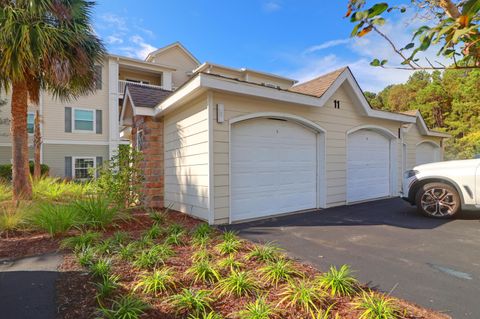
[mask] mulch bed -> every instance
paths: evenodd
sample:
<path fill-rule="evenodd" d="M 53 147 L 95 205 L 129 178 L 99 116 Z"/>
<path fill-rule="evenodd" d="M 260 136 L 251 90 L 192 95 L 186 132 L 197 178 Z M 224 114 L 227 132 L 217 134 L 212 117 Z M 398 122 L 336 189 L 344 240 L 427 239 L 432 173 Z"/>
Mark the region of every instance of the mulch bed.
<path fill-rule="evenodd" d="M 86 270 L 79 265 L 73 253 L 63 249 L 64 261 L 60 268 L 61 274 L 57 284 L 57 295 L 58 319 L 84 319 L 95 318 L 95 312 L 98 305 L 95 295 L 95 281 Z M 9 238 L 0 238 L 0 258 L 12 259 L 51 252 L 59 250 L 60 239 L 52 239 L 48 235 L 39 233 L 18 233 L 9 234 Z M 173 268 L 177 276 L 177 292 L 183 287 L 212 290 L 214 285 L 193 282 L 192 278 L 186 274 L 186 270 L 192 265 L 191 258 L 194 248 L 188 245 L 175 247 L 175 256 L 166 261 L 166 266 Z M 136 211 L 132 219 L 111 227 L 104 231 L 104 238 L 111 236 L 115 231 L 124 231 L 129 233 L 132 238 L 139 239 L 146 230 L 151 227 L 153 223 L 149 216 L 141 211 Z M 177 314 L 167 301 L 164 294 L 156 297 L 135 293 L 151 306 L 141 318 L 165 319 L 186 318 L 186 314 Z M 132 290 L 141 271 L 133 267 L 131 263 L 114 258 L 112 262 L 113 272 L 121 277 L 121 283 L 120 294 L 126 294 Z M 218 297 L 212 305 L 214 310 L 226 318 L 235 318 L 230 315 L 243 309 L 246 304 L 255 300 L 255 296 L 241 297 L 225 297 Z M 449 317 L 415 305 L 402 300 L 396 299 L 396 305 L 405 312 L 404 319 L 444 319 Z M 359 319 L 361 312 L 353 307 L 351 298 L 335 298 L 335 304 L 333 308 L 333 314 L 337 313 L 341 319 Z M 194 229 L 201 222 L 178 212 L 169 212 L 167 224 L 180 223 L 189 230 Z M 245 269 L 254 272 L 263 264 L 252 260 L 242 260 L 254 244 L 246 242 L 236 255 L 236 259 L 245 263 Z M 283 308 L 279 314 L 278 318 L 287 319 L 298 319 L 309 318 L 306 312 L 301 309 L 286 309 L 280 305 L 275 308 Z M 281 298 L 277 295 L 281 288 L 274 287 L 259 283 L 264 289 L 269 291 L 266 299 L 273 305 L 277 305 Z M 307 278 L 312 278 L 319 274 L 318 270 L 305 263 L 295 262 L 297 269 L 305 274 Z M 208 250 L 214 254 L 214 261 L 223 258 L 212 248 L 222 240 L 216 237 L 209 243 Z M 103 301 L 105 306 L 109 307 L 109 301 Z M 228 272 L 222 271 L 222 277 L 226 276 Z M 75 231 L 67 235 L 75 235 Z"/>

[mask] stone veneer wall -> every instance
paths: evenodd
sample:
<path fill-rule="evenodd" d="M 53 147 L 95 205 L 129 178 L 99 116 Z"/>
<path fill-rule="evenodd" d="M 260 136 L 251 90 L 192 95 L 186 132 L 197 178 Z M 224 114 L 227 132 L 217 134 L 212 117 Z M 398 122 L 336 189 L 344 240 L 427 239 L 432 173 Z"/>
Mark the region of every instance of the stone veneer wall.
<path fill-rule="evenodd" d="M 143 130 L 143 141 L 141 150 L 143 154 L 143 158 L 141 166 L 145 177 L 142 189 L 142 202 L 146 207 L 157 208 L 164 208 L 164 143 L 163 139 L 164 129 L 164 123 L 163 118 L 157 119 L 145 116 L 135 116 L 134 120 L 134 124 L 132 128 L 132 144 L 135 149 L 137 132 Z"/>

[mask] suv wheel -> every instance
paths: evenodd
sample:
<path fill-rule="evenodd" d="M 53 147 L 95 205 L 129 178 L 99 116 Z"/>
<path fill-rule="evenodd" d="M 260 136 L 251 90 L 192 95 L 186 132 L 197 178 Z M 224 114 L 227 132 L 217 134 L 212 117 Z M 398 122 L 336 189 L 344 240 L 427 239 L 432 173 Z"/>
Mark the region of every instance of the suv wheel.
<path fill-rule="evenodd" d="M 417 191 L 416 198 L 416 205 L 419 212 L 429 217 L 440 218 L 451 218 L 459 213 L 461 204 L 460 197 L 455 188 L 445 183 L 429 183 L 424 185 Z"/>

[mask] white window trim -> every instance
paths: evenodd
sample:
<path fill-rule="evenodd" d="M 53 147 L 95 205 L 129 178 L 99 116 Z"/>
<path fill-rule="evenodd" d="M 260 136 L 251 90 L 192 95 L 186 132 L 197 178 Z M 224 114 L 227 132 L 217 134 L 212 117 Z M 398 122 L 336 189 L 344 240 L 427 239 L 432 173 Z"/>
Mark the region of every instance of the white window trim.
<path fill-rule="evenodd" d="M 96 131 L 96 109 L 82 108 L 74 107 L 76 108 L 72 108 L 72 132 L 75 133 L 81 133 L 85 134 L 85 133 L 89 134 L 97 132 Z M 75 112 L 76 110 L 83 111 L 89 111 L 93 112 L 93 125 L 92 130 L 77 130 L 75 127 Z"/>
<path fill-rule="evenodd" d="M 93 169 L 96 170 L 96 157 L 88 156 L 72 156 L 72 178 L 75 180 L 88 180 L 88 178 L 77 178 L 76 176 L 76 172 L 75 165 L 76 159 L 82 159 L 93 160 Z M 97 178 L 95 177 L 97 176 L 92 176 L 93 179 Z"/>
<path fill-rule="evenodd" d="M 35 131 L 35 112 L 27 112 L 27 132 L 29 136 L 33 136 Z M 33 132 L 31 133 L 28 132 L 28 115 L 30 115 L 31 113 L 34 117 L 33 128 Z"/>

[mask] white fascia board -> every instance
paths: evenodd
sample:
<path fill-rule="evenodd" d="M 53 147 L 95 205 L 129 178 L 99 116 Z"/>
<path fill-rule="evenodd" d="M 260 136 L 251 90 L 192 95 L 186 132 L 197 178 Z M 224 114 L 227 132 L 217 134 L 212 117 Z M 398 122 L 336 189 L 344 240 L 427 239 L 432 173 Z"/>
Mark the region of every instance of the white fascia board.
<path fill-rule="evenodd" d="M 151 117 L 155 116 L 155 112 L 154 108 L 144 107 L 135 107 L 134 110 L 134 116 L 138 115 L 143 116 L 151 116 Z"/>
<path fill-rule="evenodd" d="M 181 88 L 176 90 L 173 95 L 172 95 L 156 107 L 154 108 L 154 112 L 155 116 L 159 115 L 168 109 L 182 101 L 186 98 L 192 93 L 201 88 L 201 82 L 200 75 L 197 75 L 191 82 Z"/>
<path fill-rule="evenodd" d="M 451 135 L 447 133 L 431 131 L 426 124 L 422 115 L 418 110 L 416 116 L 417 120 L 417 124 L 420 123 L 419 127 L 422 134 L 428 136 L 440 137 L 445 138 L 449 138 L 452 136 Z"/>

